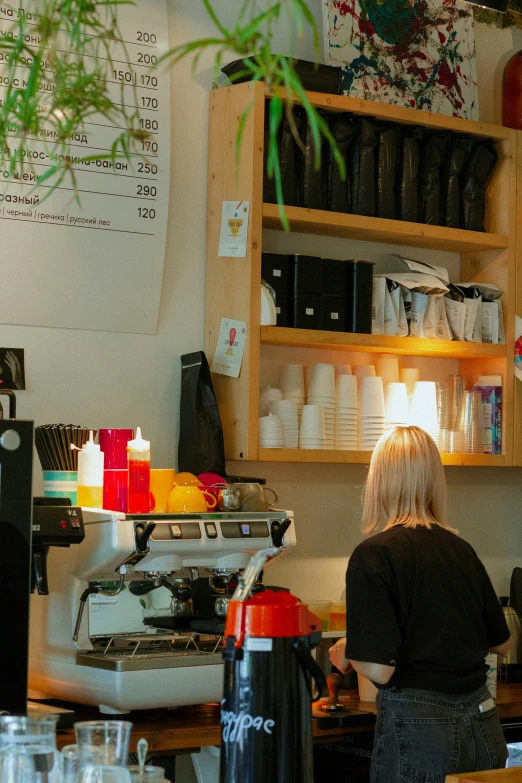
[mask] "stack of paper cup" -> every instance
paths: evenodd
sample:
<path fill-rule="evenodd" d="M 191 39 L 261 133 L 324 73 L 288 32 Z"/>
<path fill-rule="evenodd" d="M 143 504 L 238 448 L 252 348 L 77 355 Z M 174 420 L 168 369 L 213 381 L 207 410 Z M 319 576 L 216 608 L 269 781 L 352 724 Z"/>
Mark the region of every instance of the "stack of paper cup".
<path fill-rule="evenodd" d="M 338 375 L 336 378 L 336 397 L 335 420 L 335 448 L 342 450 L 357 450 L 357 378 L 352 375 Z"/>
<path fill-rule="evenodd" d="M 307 403 L 310 405 L 320 405 L 324 411 L 326 443 L 326 448 L 334 449 L 335 410 L 336 398 L 334 365 L 328 364 L 315 364 L 312 373 L 308 392 Z"/>
<path fill-rule="evenodd" d="M 409 408 L 407 390 L 405 383 L 388 383 L 385 388 L 385 403 L 386 425 L 387 430 L 393 429 L 398 426 L 407 426 L 409 418 Z"/>
<path fill-rule="evenodd" d="M 299 429 L 297 407 L 295 403 L 290 400 L 278 400 L 270 403 L 269 409 L 269 413 L 273 414 L 278 417 L 282 424 L 283 430 L 283 447 L 286 448 L 298 449 Z"/>
<path fill-rule="evenodd" d="M 280 373 L 280 388 L 283 394 L 283 399 L 291 401 L 297 406 L 298 417 L 299 416 L 305 403 L 305 387 L 303 365 L 297 364 L 286 364 L 282 366 Z"/>
<path fill-rule="evenodd" d="M 266 416 L 268 413 L 268 409 L 271 402 L 274 401 L 283 399 L 283 392 L 279 389 L 268 386 L 260 389 L 259 400 L 259 416 Z"/>
<path fill-rule="evenodd" d="M 353 375 L 357 378 L 359 395 L 360 394 L 362 378 L 366 377 L 376 377 L 375 365 L 353 365 L 352 368 Z"/>
<path fill-rule="evenodd" d="M 299 447 L 303 449 L 326 449 L 326 435 L 324 415 L 324 409 L 319 405 L 305 405 L 303 408 L 300 426 Z"/>
<path fill-rule="evenodd" d="M 407 393 L 410 398 L 413 394 L 415 383 L 420 380 L 420 371 L 416 368 L 401 368 L 399 372 L 399 378 L 400 382 L 405 384 L 407 388 Z"/>
<path fill-rule="evenodd" d="M 391 355 L 382 355 L 378 357 L 376 364 L 376 375 L 382 377 L 384 389 L 389 383 L 399 383 L 399 366 L 398 357 Z"/>
<path fill-rule="evenodd" d="M 385 405 L 382 378 L 367 376 L 361 379 L 359 393 L 358 446 L 359 450 L 373 450 L 378 441 L 385 431 Z"/>
<path fill-rule="evenodd" d="M 259 444 L 260 448 L 282 448 L 284 443 L 283 428 L 282 422 L 278 417 L 272 414 L 259 418 Z"/>
<path fill-rule="evenodd" d="M 414 426 L 418 426 L 428 432 L 438 446 L 439 428 L 436 382 L 419 381 L 415 383 L 412 399 L 409 424 Z"/>
<path fill-rule="evenodd" d="M 305 389 L 306 395 L 308 395 L 311 383 L 313 371 L 315 365 L 311 364 L 304 367 L 305 385 Z"/>

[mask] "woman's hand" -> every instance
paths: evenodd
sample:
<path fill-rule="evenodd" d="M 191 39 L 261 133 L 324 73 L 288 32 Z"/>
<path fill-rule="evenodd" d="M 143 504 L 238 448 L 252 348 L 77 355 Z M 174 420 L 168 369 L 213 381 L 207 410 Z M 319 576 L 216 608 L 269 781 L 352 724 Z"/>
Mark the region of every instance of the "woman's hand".
<path fill-rule="evenodd" d="M 331 663 L 342 673 L 346 674 L 353 670 L 353 667 L 349 660 L 345 658 L 346 637 L 339 640 L 336 644 L 329 649 L 329 655 Z"/>

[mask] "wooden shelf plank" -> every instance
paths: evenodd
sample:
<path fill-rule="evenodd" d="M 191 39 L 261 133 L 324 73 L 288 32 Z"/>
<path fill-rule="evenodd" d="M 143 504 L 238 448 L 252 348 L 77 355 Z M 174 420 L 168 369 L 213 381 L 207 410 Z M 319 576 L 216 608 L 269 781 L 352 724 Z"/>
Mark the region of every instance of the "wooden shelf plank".
<path fill-rule="evenodd" d="M 483 251 L 508 248 L 508 236 L 492 234 L 407 222 L 295 207 L 284 207 L 292 230 L 302 233 L 345 238 L 457 252 Z M 282 230 L 277 204 L 263 203 L 263 228 Z"/>
<path fill-rule="evenodd" d="M 310 463 L 369 464 L 372 455 L 371 451 L 310 450 L 302 449 L 267 449 L 259 448 L 258 453 L 258 461 L 265 462 Z M 496 467 L 505 465 L 505 455 L 469 454 L 442 454 L 441 458 L 444 465 L 451 466 L 483 466 Z"/>
<path fill-rule="evenodd" d="M 497 141 L 507 140 L 509 136 L 509 129 L 503 126 L 458 118 L 416 109 L 396 106 L 376 101 L 366 100 L 344 96 L 313 92 L 307 92 L 307 97 L 315 107 L 332 111 L 351 112 L 357 114 L 372 116 L 378 119 L 434 128 L 446 129 L 459 133 L 469 134 L 484 138 L 491 138 Z M 294 101 L 300 103 L 299 97 L 294 94 Z"/>
<path fill-rule="evenodd" d="M 261 326 L 261 345 L 268 345 L 375 353 L 389 353 L 401 355 L 446 358 L 501 358 L 507 355 L 506 345 L 497 345 L 456 341 L 429 340 L 420 338 L 387 336 L 300 329 L 270 326 Z"/>

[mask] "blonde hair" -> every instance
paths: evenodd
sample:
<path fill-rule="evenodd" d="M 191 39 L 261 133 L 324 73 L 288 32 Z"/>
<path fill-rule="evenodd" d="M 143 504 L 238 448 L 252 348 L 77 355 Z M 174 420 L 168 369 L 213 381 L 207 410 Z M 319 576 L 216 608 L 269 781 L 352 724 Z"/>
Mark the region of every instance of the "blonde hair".
<path fill-rule="evenodd" d="M 446 522 L 446 483 L 441 459 L 435 442 L 427 432 L 415 425 L 396 428 L 383 436 L 376 445 L 370 464 L 363 500 L 362 529 L 365 535 L 375 531 L 383 524 L 385 530 L 397 525 L 412 528 L 422 526 L 430 529 L 432 525 L 438 525 L 456 533 Z"/>

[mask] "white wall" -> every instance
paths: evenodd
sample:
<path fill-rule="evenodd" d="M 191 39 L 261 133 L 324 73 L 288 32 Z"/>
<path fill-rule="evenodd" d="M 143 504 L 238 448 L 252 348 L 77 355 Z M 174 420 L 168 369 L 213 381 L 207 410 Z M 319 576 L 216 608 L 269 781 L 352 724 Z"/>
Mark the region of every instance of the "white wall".
<path fill-rule="evenodd" d="M 26 327 L 0 326 L 1 345 L 26 348 L 28 391 L 19 394 L 19 416 L 42 422 L 72 421 L 90 426 L 140 426 L 153 445 L 153 463 L 157 468 L 175 464 L 179 394 L 179 357 L 183 353 L 200 349 L 203 343 L 207 134 L 207 91 L 210 86 L 210 59 L 201 61 L 196 79 L 192 77 L 189 62 L 177 66 L 172 78 L 172 151 L 171 192 L 165 272 L 158 334 L 149 336 Z M 240 465 L 242 470 L 265 476 L 280 493 L 282 505 L 295 509 L 299 543 L 297 550 L 273 570 L 273 578 L 306 597 L 338 596 L 342 588 L 347 555 L 358 541 L 359 498 L 365 472 L 361 466 Z M 520 514 L 522 472 L 515 469 L 448 469 L 451 520 L 482 554 L 494 577 L 498 589 L 506 590 L 512 567 L 522 561 Z M 479 81 L 482 118 L 492 121 L 500 118 L 499 84 L 502 67 L 509 54 L 522 46 L 522 34 L 478 28 L 477 35 Z M 212 32 L 205 19 L 202 4 L 193 0 L 172 0 L 170 7 L 171 45 Z M 226 22 L 233 22 L 239 5 L 231 0 L 214 0 Z M 274 48 L 288 54 L 288 29 L 281 29 Z M 312 58 L 311 39 L 307 37 L 300 47 L 301 55 Z M 269 236 L 267 242 L 288 242 L 288 238 Z M 313 0 L 320 23 L 321 0 Z"/>

